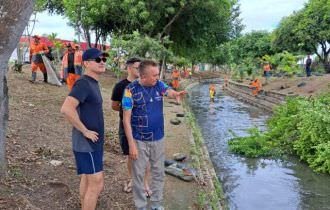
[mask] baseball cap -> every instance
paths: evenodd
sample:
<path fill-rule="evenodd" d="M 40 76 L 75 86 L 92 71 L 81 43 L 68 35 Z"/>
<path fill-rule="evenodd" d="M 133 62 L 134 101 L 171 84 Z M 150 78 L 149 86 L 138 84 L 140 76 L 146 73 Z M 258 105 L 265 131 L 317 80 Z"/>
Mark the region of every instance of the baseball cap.
<path fill-rule="evenodd" d="M 91 48 L 87 50 L 83 53 L 82 58 L 82 60 L 85 61 L 89 60 L 94 59 L 100 56 L 108 57 L 110 55 L 107 53 L 105 53 L 96 48 Z"/>

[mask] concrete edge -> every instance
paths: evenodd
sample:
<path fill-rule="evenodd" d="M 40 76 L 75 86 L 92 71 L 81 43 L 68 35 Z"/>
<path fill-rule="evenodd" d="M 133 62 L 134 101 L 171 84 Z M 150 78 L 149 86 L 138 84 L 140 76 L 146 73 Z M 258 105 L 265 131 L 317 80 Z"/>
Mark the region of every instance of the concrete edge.
<path fill-rule="evenodd" d="M 191 111 L 189 106 L 185 100 L 184 105 L 184 109 L 186 113 L 190 113 L 192 116 L 194 120 L 193 122 L 185 122 L 189 124 L 190 130 L 190 142 L 193 147 L 196 146 L 196 140 L 194 137 L 194 132 L 200 133 L 201 138 L 200 139 L 202 142 L 202 147 L 198 149 L 202 150 L 201 151 L 201 157 L 197 157 L 197 160 L 199 168 L 199 174 L 203 175 L 203 177 L 201 177 L 203 183 L 204 182 L 209 187 L 210 191 L 209 194 L 217 196 L 217 197 L 218 202 L 216 204 L 216 209 L 217 209 L 221 210 L 226 209 L 223 191 L 222 188 L 222 185 L 217 176 L 215 171 L 214 166 L 210 158 L 210 156 L 206 146 L 199 127 L 197 124 L 195 117 Z M 195 86 L 201 84 L 197 81 L 189 81 L 189 83 L 188 84 L 184 83 L 181 85 L 183 86 L 185 90 L 189 91 L 191 89 Z M 195 127 L 196 129 L 195 131 L 191 128 Z M 219 190 L 220 190 L 221 195 L 220 196 L 218 191 Z M 209 206 L 209 209 L 212 209 L 212 206 Z M 222 189 L 218 189 L 216 189 L 220 187 Z"/>

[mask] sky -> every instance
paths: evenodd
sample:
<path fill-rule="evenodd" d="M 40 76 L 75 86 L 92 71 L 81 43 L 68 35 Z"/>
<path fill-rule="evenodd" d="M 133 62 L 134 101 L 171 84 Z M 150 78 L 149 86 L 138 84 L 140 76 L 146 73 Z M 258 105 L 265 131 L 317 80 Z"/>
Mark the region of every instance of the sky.
<path fill-rule="evenodd" d="M 276 28 L 282 18 L 289 15 L 294 11 L 301 9 L 308 0 L 240 0 L 241 17 L 245 26 L 243 33 L 249 32 L 253 30 L 264 30 L 271 31 Z M 70 40 L 77 39 L 72 28 L 67 25 L 68 20 L 66 18 L 56 15 L 50 15 L 46 12 L 37 14 L 37 20 L 33 34 L 37 34 L 39 35 L 46 34 L 57 33 L 59 38 L 64 39 Z"/>
<path fill-rule="evenodd" d="M 291 14 L 295 11 L 299 10 L 303 8 L 304 4 L 308 2 L 308 0 L 240 0 L 240 5 L 241 15 L 242 21 L 245 26 L 244 33 L 249 32 L 253 30 L 264 30 L 271 31 L 277 27 L 279 23 L 282 18 Z"/>

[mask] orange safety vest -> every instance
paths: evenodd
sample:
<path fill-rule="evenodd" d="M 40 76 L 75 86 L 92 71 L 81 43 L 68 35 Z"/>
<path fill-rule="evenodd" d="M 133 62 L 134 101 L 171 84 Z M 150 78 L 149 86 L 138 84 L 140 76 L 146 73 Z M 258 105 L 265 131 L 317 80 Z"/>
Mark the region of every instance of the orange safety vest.
<path fill-rule="evenodd" d="M 258 94 L 261 89 L 261 87 L 262 87 L 260 82 L 259 79 L 254 80 L 250 85 L 251 90 L 252 88 L 252 93 L 254 96 Z"/>

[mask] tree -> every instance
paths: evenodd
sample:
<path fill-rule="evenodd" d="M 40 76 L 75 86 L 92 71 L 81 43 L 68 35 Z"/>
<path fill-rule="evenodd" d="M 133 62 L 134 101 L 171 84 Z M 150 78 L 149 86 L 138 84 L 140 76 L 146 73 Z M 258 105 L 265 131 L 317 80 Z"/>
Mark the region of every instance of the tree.
<path fill-rule="evenodd" d="M 61 50 L 63 49 L 63 45 L 61 41 L 58 40 L 57 36 L 58 34 L 53 32 L 49 36 L 48 34 L 48 38 L 53 44 L 53 48 L 55 49 L 56 57 L 56 62 L 59 63 L 61 62 Z"/>
<path fill-rule="evenodd" d="M 245 27 L 242 23 L 242 18 L 240 18 L 240 13 L 241 15 L 239 0 L 233 0 L 232 3 L 230 20 L 230 24 L 231 28 L 229 36 L 232 39 L 239 38 L 241 35 L 241 33 Z"/>
<path fill-rule="evenodd" d="M 275 31 L 275 34 L 273 42 L 275 49 L 280 50 L 287 50 L 293 52 L 315 53 L 323 64 L 326 72 L 330 73 L 330 63 L 329 59 L 330 49 L 330 0 L 310 0 L 303 9 L 299 11 L 294 13 L 290 16 L 283 19 L 282 20 L 279 26 Z M 318 51 L 319 47 L 321 48 L 321 52 Z"/>
<path fill-rule="evenodd" d="M 34 0 L 17 0 L 5 1 L 1 0 L 0 9 L 0 25 L 1 23 L 0 31 L 0 72 L 0 173 L 6 173 L 6 154 L 5 150 L 6 130 L 9 113 L 8 112 L 8 92 L 7 81 L 6 77 L 8 66 L 8 61 L 19 40 L 20 37 L 33 11 L 34 4 Z"/>
<path fill-rule="evenodd" d="M 193 61 L 198 62 L 200 61 L 209 62 L 210 56 L 215 50 L 215 47 L 227 41 L 229 37 L 230 27 L 230 9 L 231 5 L 229 1 L 225 0 L 196 0 L 194 1 L 189 1 L 189 3 L 182 12 L 179 19 L 174 22 L 168 33 L 170 39 L 173 43 L 171 47 L 174 53 L 180 56 L 186 57 Z"/>
<path fill-rule="evenodd" d="M 246 58 L 260 58 L 265 55 L 269 55 L 273 54 L 273 52 L 271 44 L 271 35 L 269 32 L 263 31 L 253 31 L 253 32 L 246 34 L 243 36 L 230 42 L 230 50 L 231 54 L 233 57 L 233 63 L 234 61 L 237 65 L 238 64 L 243 60 Z"/>
<path fill-rule="evenodd" d="M 95 44 L 99 41 L 100 37 L 104 38 L 112 33 L 121 35 L 126 34 L 131 34 L 135 31 L 152 38 L 159 39 L 161 42 L 164 37 L 168 37 L 173 43 L 165 46 L 172 49 L 177 55 L 193 58 L 197 61 L 208 59 L 209 52 L 214 51 L 214 46 L 222 43 L 228 39 L 229 35 L 231 21 L 230 12 L 232 6 L 234 5 L 231 0 L 179 0 L 175 1 L 151 0 L 88 0 L 63 0 L 63 4 L 55 0 L 50 1 L 46 0 L 37 0 L 58 4 L 55 6 L 50 4 L 43 9 L 47 9 L 50 5 L 52 9 L 57 8 L 62 5 L 64 13 L 69 19 L 72 25 L 81 28 L 85 35 L 87 42 L 90 42 L 90 33 L 95 31 L 96 37 Z M 237 17 L 232 17 L 233 20 Z"/>

